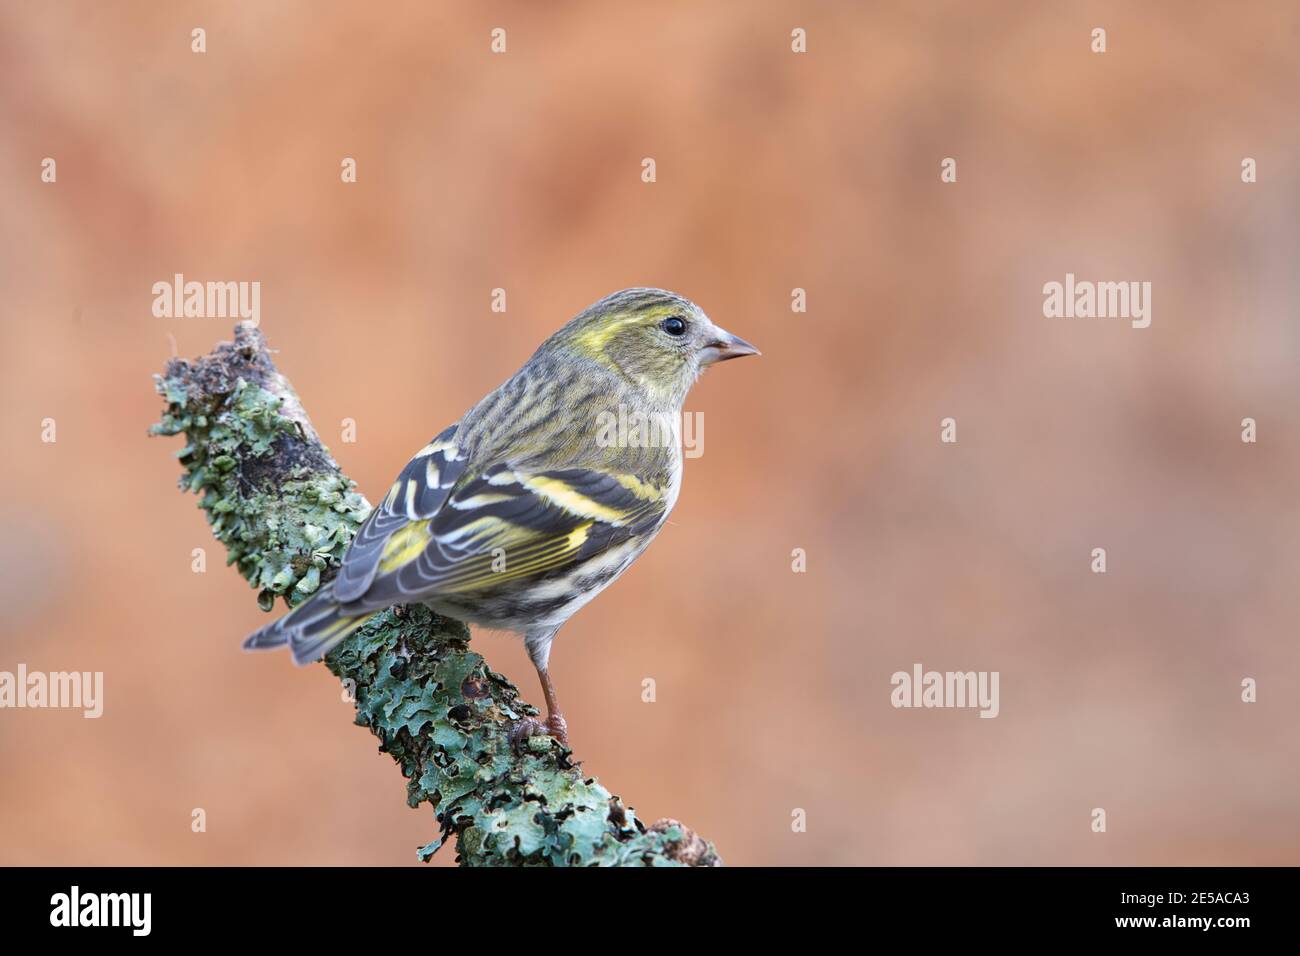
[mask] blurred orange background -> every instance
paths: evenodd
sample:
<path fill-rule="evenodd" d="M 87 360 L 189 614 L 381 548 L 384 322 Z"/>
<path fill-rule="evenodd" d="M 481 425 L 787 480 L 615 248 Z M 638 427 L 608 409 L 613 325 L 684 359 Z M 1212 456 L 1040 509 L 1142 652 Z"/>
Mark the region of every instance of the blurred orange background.
<path fill-rule="evenodd" d="M 152 284 L 172 278 L 261 282 L 261 326 L 326 442 L 372 500 L 418 447 L 516 369 L 546 335 L 599 296 L 629 285 L 661 285 L 686 295 L 765 354 L 709 372 L 687 402 L 707 425 L 671 524 L 634 569 L 566 626 L 551 663 L 583 766 L 649 819 L 673 815 L 713 840 L 728 864 L 1300 864 L 1300 676 L 1295 623 L 1300 609 L 1299 163 L 1300 7 L 1290 2 L 706 4 L 3 3 L 0 14 L 3 333 L 0 669 L 104 671 L 105 713 L 0 710 L 0 864 L 410 864 L 436 830 L 430 809 L 408 810 L 399 772 L 359 727 L 326 669 L 238 651 L 241 638 L 267 620 L 176 483 L 179 440 L 145 438 L 162 407 L 150 380 L 171 354 L 200 355 L 231 334 L 232 320 L 154 318 Z M 889 676 L 918 662 L 928 669 L 999 671 L 1002 713 L 893 709 Z M 1152 321 L 1044 318 L 1042 286 L 1070 272 L 1082 279 L 1152 282 Z M 517 640 L 485 633 L 474 644 L 536 701 L 536 680 Z M 957 444 L 939 442 L 942 418 L 957 419 Z M 1092 548 L 1107 548 L 1108 573 L 1090 572 Z M 1259 442 L 1240 441 L 1242 418 L 1258 419 Z M 342 158 L 357 159 L 358 182 L 340 182 Z M 940 182 L 942 158 L 957 159 L 958 182 Z M 40 182 L 42 158 L 57 159 L 57 183 Z M 1258 161 L 1259 182 L 1241 182 L 1242 158 Z M 1092 28 L 1107 29 L 1108 52 L 1090 51 Z M 489 51 L 492 28 L 506 29 L 507 53 Z M 1259 681 L 1258 703 L 1240 701 L 1245 677 Z M 193 548 L 208 549 L 208 572 L 191 572 Z M 807 54 L 790 51 L 793 28 L 807 30 Z M 192 28 L 206 29 L 207 53 L 191 53 Z M 807 289 L 807 313 L 791 312 L 793 288 Z M 42 419 L 56 419 L 57 443 L 40 441 Z M 642 158 L 656 159 L 657 182 L 641 182 Z M 507 313 L 489 310 L 496 287 L 507 290 Z M 207 832 L 190 832 L 194 807 L 207 812 Z M 806 549 L 807 573 L 792 572 L 792 549 Z M 1107 833 L 1090 830 L 1096 807 L 1108 811 Z"/>

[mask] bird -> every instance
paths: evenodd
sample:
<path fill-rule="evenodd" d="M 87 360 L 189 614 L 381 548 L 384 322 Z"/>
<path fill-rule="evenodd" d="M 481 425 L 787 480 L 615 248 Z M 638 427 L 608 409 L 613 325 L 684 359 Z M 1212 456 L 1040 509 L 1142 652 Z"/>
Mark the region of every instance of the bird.
<path fill-rule="evenodd" d="M 715 363 L 760 353 L 753 345 L 717 326 L 695 302 L 658 288 L 628 288 L 598 300 L 549 337 L 515 374 L 418 450 L 362 524 L 343 555 L 336 576 L 290 612 L 245 639 L 246 651 L 288 647 L 299 666 L 318 660 L 377 613 L 397 604 L 423 603 L 437 613 L 483 627 L 521 634 L 548 706 L 545 723 L 532 719 L 523 736 L 547 734 L 569 747 L 568 728 L 549 673 L 550 645 L 569 618 L 621 575 L 661 532 L 679 496 L 683 466 L 680 426 L 683 403 L 702 371 Z"/>

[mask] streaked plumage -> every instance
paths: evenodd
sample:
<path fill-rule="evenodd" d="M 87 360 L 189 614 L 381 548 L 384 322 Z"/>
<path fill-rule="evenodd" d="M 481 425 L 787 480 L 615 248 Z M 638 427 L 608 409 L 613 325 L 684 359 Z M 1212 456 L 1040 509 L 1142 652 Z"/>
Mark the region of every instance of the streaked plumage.
<path fill-rule="evenodd" d="M 337 577 L 291 613 L 249 637 L 244 646 L 254 650 L 288 644 L 300 665 L 320 658 L 373 614 L 396 603 L 424 602 L 438 612 L 480 625 L 521 632 L 547 692 L 554 732 L 564 734 L 547 673 L 550 644 L 558 628 L 577 610 L 622 573 L 659 532 L 677 499 L 683 461 L 677 432 L 683 400 L 704 365 L 757 350 L 717 327 L 692 302 L 660 289 L 629 289 L 598 301 L 545 342 L 516 374 L 416 453 L 362 527 L 345 555 Z M 672 424 L 667 441 L 609 441 L 608 422 L 630 412 Z"/>

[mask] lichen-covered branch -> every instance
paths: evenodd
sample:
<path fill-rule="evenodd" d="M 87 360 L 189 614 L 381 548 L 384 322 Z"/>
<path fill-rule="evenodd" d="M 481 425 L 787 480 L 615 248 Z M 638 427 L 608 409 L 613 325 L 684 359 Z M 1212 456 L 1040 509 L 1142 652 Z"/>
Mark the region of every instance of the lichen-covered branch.
<path fill-rule="evenodd" d="M 418 606 L 397 606 L 375 617 L 330 653 L 325 663 L 349 690 L 356 704 L 356 722 L 369 728 L 406 776 L 408 805 L 431 804 L 441 831 L 418 854 L 426 861 L 452 833 L 457 836 L 458 862 L 469 865 L 718 865 L 713 846 L 673 820 L 663 820 L 647 828 L 615 797 L 571 762 L 571 754 L 548 736 L 532 737 L 518 745 L 511 732 L 519 718 L 537 713 L 512 684 L 469 648 L 467 626 Z M 183 435 L 181 488 L 196 492 L 216 538 L 228 549 L 228 560 L 258 591 L 258 604 L 270 611 L 279 595 L 293 605 L 328 581 L 369 508 L 318 438 L 290 384 L 274 367 L 260 332 L 246 323 L 237 327 L 235 340 L 192 362 L 173 359 L 155 384 L 168 406 L 152 434 Z"/>

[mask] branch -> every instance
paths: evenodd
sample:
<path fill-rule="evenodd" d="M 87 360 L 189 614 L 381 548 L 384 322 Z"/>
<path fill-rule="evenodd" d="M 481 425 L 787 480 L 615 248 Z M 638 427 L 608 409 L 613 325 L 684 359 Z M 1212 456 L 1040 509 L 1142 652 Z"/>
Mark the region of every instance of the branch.
<path fill-rule="evenodd" d="M 489 669 L 481 656 L 469 650 L 469 630 L 463 623 L 436 615 L 422 605 L 398 606 L 378 615 L 328 654 L 324 664 L 344 683 L 356 705 L 356 723 L 369 728 L 406 777 L 408 805 L 431 804 L 441 832 L 417 853 L 426 862 L 452 833 L 457 837 L 458 862 L 467 865 L 721 865 L 713 846 L 674 820 L 662 820 L 648 828 L 593 778 L 585 778 L 567 750 L 549 736 L 527 738 L 522 753 L 512 743 L 511 730 L 520 718 L 538 713 L 505 677 Z M 177 454 L 184 471 L 180 487 L 197 493 L 214 535 L 228 549 L 228 560 L 258 591 L 258 605 L 271 611 L 278 595 L 295 605 L 336 574 L 340 560 L 370 508 L 322 444 L 288 381 L 276 370 L 260 332 L 246 323 L 235 329 L 235 340 L 192 362 L 173 358 L 155 384 L 168 406 L 152 435 L 184 434 L 188 443 Z"/>

